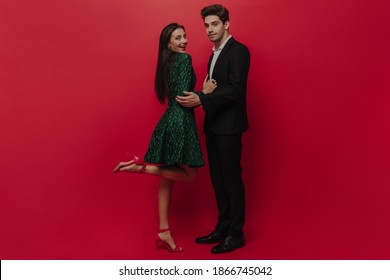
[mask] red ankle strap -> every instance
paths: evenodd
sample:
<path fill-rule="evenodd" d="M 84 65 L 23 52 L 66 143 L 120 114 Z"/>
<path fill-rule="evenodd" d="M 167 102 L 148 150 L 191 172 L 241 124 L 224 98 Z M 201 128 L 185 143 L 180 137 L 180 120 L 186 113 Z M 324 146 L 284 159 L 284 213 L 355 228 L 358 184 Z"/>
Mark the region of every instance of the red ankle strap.
<path fill-rule="evenodd" d="M 142 167 L 140 171 L 140 173 L 144 173 L 147 165 L 144 161 L 144 163 L 142 163 Z"/>
<path fill-rule="evenodd" d="M 170 228 L 165 228 L 167 229 L 159 229 L 158 232 L 161 233 L 165 232 L 170 231 Z"/>

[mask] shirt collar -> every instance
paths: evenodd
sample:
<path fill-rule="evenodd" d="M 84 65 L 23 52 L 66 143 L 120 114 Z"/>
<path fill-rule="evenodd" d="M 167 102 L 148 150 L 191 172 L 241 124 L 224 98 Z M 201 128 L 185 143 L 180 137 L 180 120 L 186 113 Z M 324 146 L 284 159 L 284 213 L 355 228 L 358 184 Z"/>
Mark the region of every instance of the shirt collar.
<path fill-rule="evenodd" d="M 213 51 L 214 52 L 222 50 L 230 38 L 232 38 L 232 35 L 229 35 L 225 40 L 220 46 L 218 49 L 217 48 L 216 50 L 214 45 L 212 49 Z"/>

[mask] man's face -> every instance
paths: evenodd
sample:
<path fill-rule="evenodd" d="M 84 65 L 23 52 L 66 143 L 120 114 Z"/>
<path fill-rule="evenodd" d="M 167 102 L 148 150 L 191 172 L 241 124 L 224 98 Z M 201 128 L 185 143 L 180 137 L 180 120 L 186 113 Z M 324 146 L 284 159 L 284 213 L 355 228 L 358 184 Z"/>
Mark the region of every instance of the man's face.
<path fill-rule="evenodd" d="M 224 25 L 223 23 L 219 17 L 215 15 L 211 15 L 204 18 L 204 24 L 206 31 L 206 32 L 210 40 L 215 43 L 219 43 L 226 36 L 229 25 L 229 23 L 227 20 Z"/>

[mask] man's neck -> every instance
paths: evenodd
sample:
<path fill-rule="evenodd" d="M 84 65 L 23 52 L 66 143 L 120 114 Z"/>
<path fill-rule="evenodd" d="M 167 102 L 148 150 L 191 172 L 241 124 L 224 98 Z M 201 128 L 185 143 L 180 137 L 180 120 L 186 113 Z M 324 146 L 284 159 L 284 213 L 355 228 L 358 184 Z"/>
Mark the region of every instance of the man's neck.
<path fill-rule="evenodd" d="M 216 42 L 215 41 L 214 48 L 215 50 L 219 49 L 219 48 L 225 41 L 230 35 L 229 32 L 226 32 L 223 37 L 222 37 L 220 41 Z"/>

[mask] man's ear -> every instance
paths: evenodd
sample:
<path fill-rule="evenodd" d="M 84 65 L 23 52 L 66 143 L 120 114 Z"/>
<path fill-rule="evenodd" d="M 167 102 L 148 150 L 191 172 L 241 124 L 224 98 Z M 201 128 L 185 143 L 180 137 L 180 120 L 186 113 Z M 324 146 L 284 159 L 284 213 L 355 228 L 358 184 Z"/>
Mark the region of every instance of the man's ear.
<path fill-rule="evenodd" d="M 227 20 L 224 24 L 224 29 L 227 30 L 229 29 L 230 22 L 228 21 Z"/>

